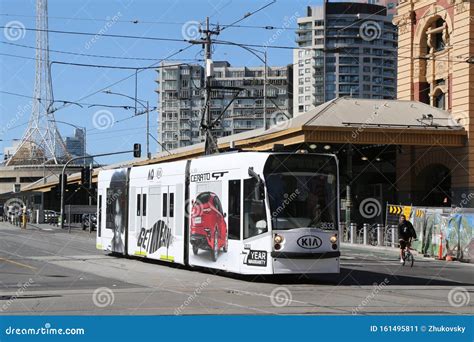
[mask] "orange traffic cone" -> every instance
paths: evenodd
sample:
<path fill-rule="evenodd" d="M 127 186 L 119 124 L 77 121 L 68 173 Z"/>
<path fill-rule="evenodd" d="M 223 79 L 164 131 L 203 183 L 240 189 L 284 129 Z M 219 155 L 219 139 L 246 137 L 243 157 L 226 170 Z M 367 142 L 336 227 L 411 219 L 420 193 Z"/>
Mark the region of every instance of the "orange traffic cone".
<path fill-rule="evenodd" d="M 442 260 L 443 258 L 443 246 L 442 248 L 443 242 L 443 235 L 441 232 L 440 236 L 439 245 L 438 256 L 438 260 Z"/>

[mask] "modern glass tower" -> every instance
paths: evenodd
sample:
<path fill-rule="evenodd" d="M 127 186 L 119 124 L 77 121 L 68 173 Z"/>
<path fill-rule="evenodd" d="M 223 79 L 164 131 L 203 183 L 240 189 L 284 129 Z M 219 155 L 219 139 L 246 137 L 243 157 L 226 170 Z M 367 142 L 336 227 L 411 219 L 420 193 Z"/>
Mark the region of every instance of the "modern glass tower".
<path fill-rule="evenodd" d="M 307 8 L 307 16 L 298 19 L 298 28 L 296 32 L 296 42 L 299 48 L 294 50 L 294 63 L 293 84 L 294 90 L 293 105 L 293 116 L 303 113 L 320 104 L 338 97 L 347 96 L 355 98 L 394 99 L 396 95 L 397 36 L 396 28 L 391 21 L 391 15 L 387 15 L 387 7 L 373 4 L 348 2 L 331 3 L 326 2 L 321 6 L 311 6 Z"/>

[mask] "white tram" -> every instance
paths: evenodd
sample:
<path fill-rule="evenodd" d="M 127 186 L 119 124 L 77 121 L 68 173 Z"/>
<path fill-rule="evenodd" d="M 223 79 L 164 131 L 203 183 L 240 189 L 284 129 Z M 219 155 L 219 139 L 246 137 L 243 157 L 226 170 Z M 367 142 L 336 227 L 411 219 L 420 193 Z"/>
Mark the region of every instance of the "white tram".
<path fill-rule="evenodd" d="M 192 266 L 199 266 L 243 274 L 338 273 L 340 256 L 338 230 L 339 215 L 338 162 L 334 155 L 266 152 L 232 152 L 186 160 L 143 166 L 100 171 L 98 182 L 98 207 L 97 248 L 120 254 L 160 260 Z"/>

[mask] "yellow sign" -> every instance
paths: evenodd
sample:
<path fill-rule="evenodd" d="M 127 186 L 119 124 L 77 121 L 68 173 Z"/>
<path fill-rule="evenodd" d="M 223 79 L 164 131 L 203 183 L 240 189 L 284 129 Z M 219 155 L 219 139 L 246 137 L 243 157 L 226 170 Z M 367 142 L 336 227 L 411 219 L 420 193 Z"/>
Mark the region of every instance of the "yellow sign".
<path fill-rule="evenodd" d="M 409 218 L 412 210 L 412 206 L 405 206 L 393 205 L 389 205 L 389 213 L 393 215 L 399 215 L 403 214 L 408 218 Z"/>
<path fill-rule="evenodd" d="M 412 206 L 404 206 L 403 209 L 403 214 L 407 217 L 405 218 L 409 218 L 411 214 Z"/>
<path fill-rule="evenodd" d="M 403 207 L 399 206 L 390 205 L 389 208 L 389 212 L 390 214 L 399 215 L 402 213 L 402 208 Z"/>

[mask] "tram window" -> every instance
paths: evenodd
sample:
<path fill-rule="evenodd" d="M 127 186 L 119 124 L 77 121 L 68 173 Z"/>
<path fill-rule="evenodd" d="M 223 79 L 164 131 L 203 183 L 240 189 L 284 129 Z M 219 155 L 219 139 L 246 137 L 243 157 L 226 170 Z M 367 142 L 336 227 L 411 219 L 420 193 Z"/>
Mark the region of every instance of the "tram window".
<path fill-rule="evenodd" d="M 174 217 L 174 193 L 171 193 L 169 194 L 170 198 L 170 210 L 169 217 Z"/>
<path fill-rule="evenodd" d="M 259 188 L 257 184 L 257 180 L 254 178 L 244 180 L 244 239 L 259 235 L 267 232 L 268 228 L 266 225 L 267 220 L 266 216 L 265 205 L 264 199 L 258 195 Z M 265 228 L 257 228 L 257 222 L 264 221 L 265 223 Z"/>
<path fill-rule="evenodd" d="M 228 211 L 228 228 L 229 226 L 228 238 L 235 240 L 240 240 L 241 205 L 241 180 L 229 180 L 229 186 Z"/>
<path fill-rule="evenodd" d="M 144 194 L 142 196 L 143 201 L 142 206 L 142 216 L 146 216 L 147 214 L 147 209 L 146 211 L 147 205 L 147 196 L 148 195 Z"/>
<path fill-rule="evenodd" d="M 116 207 L 120 207 L 120 196 L 117 196 L 118 192 L 119 194 L 120 189 L 110 188 L 109 187 L 106 191 L 106 199 L 107 197 L 106 206 L 106 224 L 105 228 L 108 229 L 115 229 L 115 224 L 116 226 L 115 220 L 116 216 L 120 214 L 119 210 L 116 209 Z"/>
<path fill-rule="evenodd" d="M 140 216 L 141 209 L 140 205 L 141 207 L 141 195 L 139 194 L 137 194 L 136 206 L 137 208 L 137 214 L 135 215 Z"/>
<path fill-rule="evenodd" d="M 163 200 L 162 202 L 163 206 L 162 213 L 162 217 L 166 217 L 167 215 L 167 209 L 168 199 L 168 195 L 169 194 L 165 193 L 163 195 Z"/>

